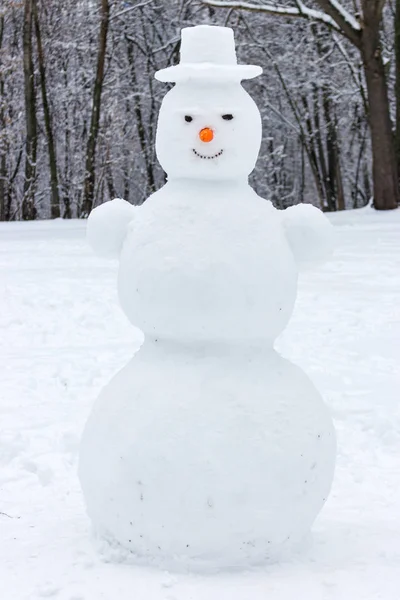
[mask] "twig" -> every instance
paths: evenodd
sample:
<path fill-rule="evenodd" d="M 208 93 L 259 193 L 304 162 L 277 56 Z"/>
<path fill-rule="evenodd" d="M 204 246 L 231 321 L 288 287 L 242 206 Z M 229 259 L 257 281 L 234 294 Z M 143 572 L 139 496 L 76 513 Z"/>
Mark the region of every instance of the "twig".
<path fill-rule="evenodd" d="M 143 2 L 130 7 L 120 12 L 110 16 L 110 21 L 116 18 L 118 18 L 136 9 L 144 7 L 149 4 L 153 2 L 155 0 L 148 0 L 145 2 Z"/>
<path fill-rule="evenodd" d="M 14 517 L 6 513 L 0 511 L 0 515 L 5 516 L 11 519 L 14 519 L 15 518 L 19 519 L 21 517 Z"/>

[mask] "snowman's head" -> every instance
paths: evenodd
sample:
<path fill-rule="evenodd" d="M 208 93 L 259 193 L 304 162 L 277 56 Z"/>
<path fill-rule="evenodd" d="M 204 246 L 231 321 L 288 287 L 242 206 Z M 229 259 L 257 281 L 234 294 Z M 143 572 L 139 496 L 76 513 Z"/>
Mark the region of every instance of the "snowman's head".
<path fill-rule="evenodd" d="M 176 86 L 165 96 L 160 110 L 156 141 L 156 150 L 159 161 L 170 179 L 181 178 L 226 180 L 231 179 L 241 179 L 248 176 L 255 166 L 261 141 L 261 118 L 256 104 L 240 84 L 241 79 L 252 78 L 261 73 L 261 68 L 253 65 L 237 65 L 233 32 L 230 28 L 203 25 L 182 29 L 181 64 L 156 72 L 156 78 L 162 81 L 175 82 Z"/>
<path fill-rule="evenodd" d="M 220 179 L 238 179 L 249 176 L 255 165 L 261 142 L 261 119 L 259 111 L 253 100 L 238 82 L 221 84 L 205 82 L 187 82 L 178 84 L 164 97 L 159 116 L 156 143 L 156 150 L 159 161 L 169 178 Z"/>

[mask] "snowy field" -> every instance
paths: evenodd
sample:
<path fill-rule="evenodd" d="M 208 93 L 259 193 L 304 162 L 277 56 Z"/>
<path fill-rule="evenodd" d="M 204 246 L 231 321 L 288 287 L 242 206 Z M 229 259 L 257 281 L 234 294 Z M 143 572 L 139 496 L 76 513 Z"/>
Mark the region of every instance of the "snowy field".
<path fill-rule="evenodd" d="M 0 224 L 0 600 L 34 600 L 45 598 L 68 600 L 400 600 L 400 213 L 379 214 L 368 208 L 330 217 L 337 227 L 338 249 L 334 260 L 318 271 L 302 276 L 295 315 L 277 346 L 281 353 L 303 367 L 322 392 L 332 412 L 338 435 L 339 453 L 335 481 L 330 499 L 315 525 L 312 540 L 303 553 L 284 564 L 270 565 L 259 571 L 208 576 L 176 575 L 139 568 L 93 544 L 76 475 L 79 437 L 95 397 L 114 372 L 124 365 L 141 343 L 140 333 L 131 327 L 119 308 L 116 293 L 116 265 L 96 258 L 85 245 L 83 221 Z"/>

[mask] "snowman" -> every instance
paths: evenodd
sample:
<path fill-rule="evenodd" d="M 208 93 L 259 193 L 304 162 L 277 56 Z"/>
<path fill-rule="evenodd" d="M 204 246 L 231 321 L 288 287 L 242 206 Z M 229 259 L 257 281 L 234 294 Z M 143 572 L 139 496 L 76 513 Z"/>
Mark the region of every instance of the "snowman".
<path fill-rule="evenodd" d="M 79 473 L 88 513 L 98 535 L 131 551 L 137 561 L 171 569 L 244 568 L 281 557 L 304 538 L 328 496 L 334 472 L 336 447 L 332 420 L 317 390 L 302 370 L 277 354 L 272 344 L 288 323 L 296 299 L 298 271 L 330 256 L 332 228 L 322 213 L 311 205 L 297 205 L 282 212 L 256 194 L 247 181 L 255 165 L 261 141 L 261 120 L 257 106 L 239 82 L 260 75 L 261 67 L 237 64 L 232 29 L 223 27 L 199 26 L 182 29 L 181 64 L 156 72 L 156 79 L 177 84 L 164 97 L 159 116 L 156 143 L 157 156 L 168 177 L 167 183 L 138 208 L 118 198 L 95 209 L 89 217 L 87 235 L 94 250 L 104 256 L 119 257 L 119 297 L 124 312 L 143 332 L 146 340 L 137 354 L 103 389 L 88 420 L 81 443 Z"/>

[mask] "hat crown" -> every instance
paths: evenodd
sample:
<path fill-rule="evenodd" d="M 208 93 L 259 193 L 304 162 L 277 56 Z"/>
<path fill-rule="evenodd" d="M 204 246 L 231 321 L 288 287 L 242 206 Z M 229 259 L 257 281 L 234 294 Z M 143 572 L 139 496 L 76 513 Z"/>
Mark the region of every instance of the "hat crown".
<path fill-rule="evenodd" d="M 261 74 L 261 67 L 253 65 L 242 65 L 237 63 L 233 29 L 225 27 L 202 25 L 182 29 L 180 55 L 180 63 L 160 70 L 155 73 L 156 80 L 167 82 L 213 82 L 217 84 L 239 82 L 244 79 L 250 79 Z"/>
<path fill-rule="evenodd" d="M 181 39 L 180 58 L 181 64 L 191 64 L 206 63 L 220 65 L 237 65 L 237 61 L 235 48 L 234 33 L 231 28 L 215 26 L 199 25 L 199 26 L 183 28 L 181 34 Z"/>

